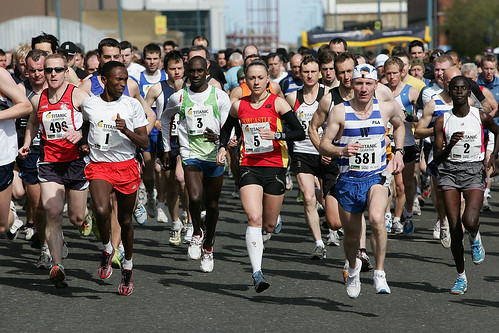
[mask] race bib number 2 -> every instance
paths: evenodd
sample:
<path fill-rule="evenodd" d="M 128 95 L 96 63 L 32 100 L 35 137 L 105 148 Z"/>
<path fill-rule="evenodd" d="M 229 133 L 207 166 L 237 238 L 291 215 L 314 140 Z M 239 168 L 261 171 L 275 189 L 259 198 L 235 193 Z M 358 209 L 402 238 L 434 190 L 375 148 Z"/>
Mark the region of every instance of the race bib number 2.
<path fill-rule="evenodd" d="M 71 112 L 67 111 L 59 110 L 61 111 L 56 110 L 54 111 L 48 111 L 43 113 L 42 118 L 43 125 L 46 135 L 46 140 L 61 140 L 66 132 L 64 128 L 72 129 L 73 125 L 71 116 Z"/>
<path fill-rule="evenodd" d="M 217 127 L 213 113 L 213 105 L 203 105 L 201 106 L 194 106 L 188 109 L 185 115 L 186 117 L 187 130 L 189 135 L 202 135 L 207 127 L 213 130 Z"/>
<path fill-rule="evenodd" d="M 243 124 L 242 128 L 244 135 L 244 146 L 246 154 L 253 154 L 264 153 L 269 152 L 273 150 L 273 140 L 263 139 L 260 137 L 259 128 L 270 129 L 270 123 L 266 122 L 264 123 L 257 123 Z"/>

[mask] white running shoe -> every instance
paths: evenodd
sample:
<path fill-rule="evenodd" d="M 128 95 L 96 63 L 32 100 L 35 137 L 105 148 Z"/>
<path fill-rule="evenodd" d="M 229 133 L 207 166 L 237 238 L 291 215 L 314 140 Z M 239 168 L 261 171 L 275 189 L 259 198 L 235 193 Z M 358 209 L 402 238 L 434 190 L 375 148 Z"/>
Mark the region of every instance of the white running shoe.
<path fill-rule="evenodd" d="M 403 232 L 403 226 L 400 221 L 400 219 L 393 219 L 392 225 L 391 229 L 392 233 L 399 234 Z"/>
<path fill-rule="evenodd" d="M 359 295 L 361 291 L 360 273 L 362 265 L 362 263 L 360 259 L 356 258 L 356 267 L 353 274 L 351 275 L 347 270 L 346 288 L 347 293 L 350 298 L 357 298 Z"/>
<path fill-rule="evenodd" d="M 41 249 L 40 256 L 37 262 L 36 267 L 38 269 L 51 269 L 52 267 L 52 260 L 49 249 L 48 250 L 48 245 L 44 244 Z"/>
<path fill-rule="evenodd" d="M 67 248 L 67 244 L 64 240 L 63 243 L 61 254 L 61 258 L 64 259 L 66 259 L 68 257 L 69 253 L 68 246 Z"/>
<path fill-rule="evenodd" d="M 440 228 L 440 241 L 443 247 L 446 248 L 450 248 L 451 244 L 451 238 L 448 224 L 441 223 Z"/>
<path fill-rule="evenodd" d="M 143 205 L 145 205 L 147 201 L 147 194 L 145 186 L 142 181 L 140 185 L 139 184 L 138 197 L 138 202 L 139 202 Z"/>
<path fill-rule="evenodd" d="M 210 252 L 204 249 L 202 249 L 202 253 L 200 266 L 202 271 L 206 273 L 212 272 L 214 267 L 213 248 Z"/>
<path fill-rule="evenodd" d="M 420 216 L 421 214 L 421 210 L 419 201 L 417 197 L 418 196 L 415 196 L 413 206 L 413 214 L 416 215 Z"/>
<path fill-rule="evenodd" d="M 193 260 L 197 260 L 200 259 L 202 250 L 201 252 L 203 242 L 204 240 L 203 233 L 201 230 L 201 235 L 193 235 L 190 243 L 188 249 L 188 258 Z"/>
<path fill-rule="evenodd" d="M 193 233 L 193 227 L 192 223 L 187 223 L 186 228 L 186 232 L 184 236 L 184 243 L 190 243 L 192 239 Z"/>
<path fill-rule="evenodd" d="M 134 211 L 134 216 L 138 224 L 142 225 L 146 223 L 147 221 L 147 213 L 145 208 L 142 203 L 141 204 L 138 200 L 136 208 Z"/>
<path fill-rule="evenodd" d="M 373 285 L 376 290 L 377 294 L 390 294 L 391 292 L 386 280 L 386 275 L 384 271 L 379 271 L 375 270 L 374 272 L 374 276 L 373 281 L 374 279 L 374 285 Z"/>
<path fill-rule="evenodd" d="M 329 228 L 329 233 L 327 237 L 326 245 L 339 246 L 340 246 L 340 238 L 337 231 L 330 229 Z"/>
<path fill-rule="evenodd" d="M 325 247 L 323 246 L 315 246 L 311 256 L 311 259 L 316 260 L 320 260 L 325 259 L 327 255 L 327 251 Z"/>
<path fill-rule="evenodd" d="M 172 245 L 177 246 L 181 244 L 181 236 L 182 224 L 179 219 L 178 221 L 174 221 L 173 224 L 170 238 L 169 239 L 169 243 Z"/>
<path fill-rule="evenodd" d="M 438 217 L 437 219 L 433 229 L 433 239 L 438 240 L 440 240 L 440 220 Z"/>
<path fill-rule="evenodd" d="M 168 217 L 165 212 L 167 211 L 166 204 L 163 202 L 158 202 L 156 206 L 157 216 L 157 222 L 160 223 L 168 223 Z"/>

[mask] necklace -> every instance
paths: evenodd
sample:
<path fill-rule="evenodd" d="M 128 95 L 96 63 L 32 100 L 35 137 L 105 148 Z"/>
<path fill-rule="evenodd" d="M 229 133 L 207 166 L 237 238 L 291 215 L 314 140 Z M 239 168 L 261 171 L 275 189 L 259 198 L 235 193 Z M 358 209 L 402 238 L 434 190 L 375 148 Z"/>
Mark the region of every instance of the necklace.
<path fill-rule="evenodd" d="M 255 101 L 250 103 L 257 104 L 264 100 L 268 97 L 268 93 L 266 90 L 265 96 L 257 101 Z"/>

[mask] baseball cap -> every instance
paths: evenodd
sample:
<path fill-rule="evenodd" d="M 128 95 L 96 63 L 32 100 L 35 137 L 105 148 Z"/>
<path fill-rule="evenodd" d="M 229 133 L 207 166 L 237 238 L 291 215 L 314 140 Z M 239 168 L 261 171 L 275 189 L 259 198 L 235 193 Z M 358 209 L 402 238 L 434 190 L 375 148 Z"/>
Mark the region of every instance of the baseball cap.
<path fill-rule="evenodd" d="M 410 60 L 410 68 L 414 67 L 415 66 L 419 66 L 424 69 L 425 67 L 423 61 L 417 58 L 414 58 Z"/>
<path fill-rule="evenodd" d="M 376 70 L 372 65 L 366 64 L 360 64 L 356 66 L 355 67 L 352 75 L 352 79 L 362 78 L 366 78 L 370 79 L 377 80 L 377 74 Z"/>
<path fill-rule="evenodd" d="M 74 56 L 78 51 L 78 47 L 73 43 L 69 41 L 65 41 L 61 46 L 62 49 L 66 51 L 69 56 Z"/>
<path fill-rule="evenodd" d="M 377 68 L 384 65 L 385 61 L 389 58 L 386 54 L 379 54 L 375 59 L 375 67 Z"/>

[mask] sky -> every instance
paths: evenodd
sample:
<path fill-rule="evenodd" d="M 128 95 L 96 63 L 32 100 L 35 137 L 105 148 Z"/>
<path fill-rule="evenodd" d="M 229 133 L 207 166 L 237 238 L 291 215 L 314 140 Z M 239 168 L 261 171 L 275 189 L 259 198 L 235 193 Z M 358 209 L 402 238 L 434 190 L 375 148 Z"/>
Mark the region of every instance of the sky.
<path fill-rule="evenodd" d="M 314 27 L 323 25 L 322 0 L 277 0 L 279 11 L 279 36 L 280 42 L 287 43 L 296 43 L 301 34 L 302 30 L 309 30 Z M 247 17 L 246 16 L 246 1 L 255 1 L 257 4 L 265 2 L 261 0 L 225 0 L 226 15 L 225 19 L 226 28 L 226 32 L 229 33 L 243 29 L 245 30 Z"/>

